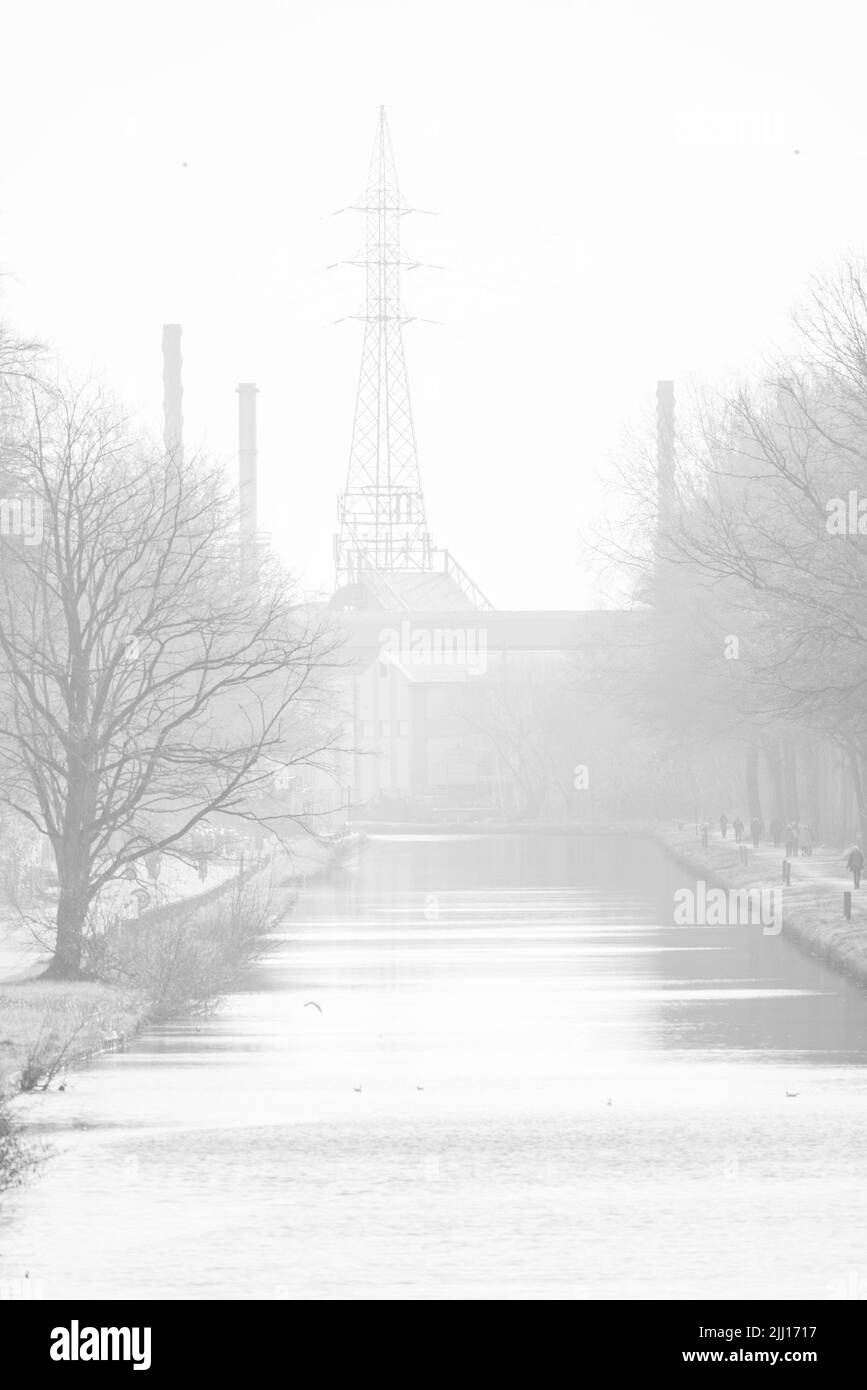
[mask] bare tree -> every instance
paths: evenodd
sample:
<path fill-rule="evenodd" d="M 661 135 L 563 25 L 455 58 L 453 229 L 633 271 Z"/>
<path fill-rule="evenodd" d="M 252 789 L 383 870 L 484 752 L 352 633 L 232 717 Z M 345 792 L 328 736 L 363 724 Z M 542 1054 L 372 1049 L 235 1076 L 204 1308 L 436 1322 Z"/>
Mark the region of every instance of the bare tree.
<path fill-rule="evenodd" d="M 13 398 L 15 386 L 21 381 L 32 377 L 42 351 L 41 345 L 34 340 L 29 340 L 18 337 L 4 322 L 0 321 L 0 412 L 7 406 Z"/>
<path fill-rule="evenodd" d="M 460 722 L 490 747 L 506 809 L 520 819 L 534 819 L 547 812 L 568 812 L 573 798 L 573 781 L 576 756 L 580 751 L 581 733 L 574 674 L 564 659 L 549 660 L 544 667 L 530 666 L 513 656 L 477 681 L 473 702 L 461 704 Z"/>
<path fill-rule="evenodd" d="M 511 808 L 518 818 L 532 819 L 541 814 L 549 795 L 552 779 L 552 760 L 545 704 L 550 695 L 524 672 L 499 671 L 486 676 L 477 688 L 477 698 L 470 712 L 463 711 L 463 723 L 492 747 L 501 781 L 511 788 L 513 802 Z M 564 759 L 564 770 L 568 765 L 568 751 Z"/>
<path fill-rule="evenodd" d="M 750 799 L 757 802 L 756 749 L 766 756 L 774 813 L 799 813 L 798 754 L 804 783 L 816 780 L 817 739 L 841 749 L 860 812 L 862 834 L 867 835 L 867 812 L 862 791 L 867 775 L 867 738 L 863 731 L 864 692 L 867 687 L 866 516 L 851 509 L 867 499 L 867 264 L 853 259 L 832 275 L 816 282 L 806 306 L 798 315 L 800 350 L 773 364 L 760 380 L 705 402 L 681 436 L 677 504 L 660 521 L 654 545 L 639 547 L 646 591 L 654 596 L 657 649 L 650 662 L 644 709 L 661 708 L 671 723 L 717 746 L 741 733 Z M 740 648 L 737 662 L 722 662 L 722 636 L 736 635 Z M 847 523 L 836 531 L 829 523 L 832 512 Z"/>
<path fill-rule="evenodd" d="M 73 391 L 30 383 L 20 397 L 14 428 L 2 441 L 2 471 L 29 521 L 21 535 L 3 537 L 0 569 L 0 798 L 51 840 L 59 882 L 55 953 L 48 973 L 68 979 L 80 975 L 88 914 L 102 888 L 152 851 L 176 848 L 191 829 L 214 812 L 255 818 L 257 791 L 277 762 L 313 763 L 333 740 L 323 716 L 328 700 L 323 679 L 334 641 L 297 599 L 285 577 L 240 551 L 233 514 L 217 472 L 157 455 L 93 390 Z"/>

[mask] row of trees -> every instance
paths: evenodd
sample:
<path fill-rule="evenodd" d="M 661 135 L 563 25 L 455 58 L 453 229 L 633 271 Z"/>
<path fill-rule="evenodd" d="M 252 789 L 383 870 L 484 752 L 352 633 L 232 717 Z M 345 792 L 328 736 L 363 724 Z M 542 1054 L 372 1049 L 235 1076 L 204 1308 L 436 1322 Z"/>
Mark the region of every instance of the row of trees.
<path fill-rule="evenodd" d="M 632 713 L 678 757 L 693 788 L 688 798 L 706 815 L 745 807 L 752 817 L 809 820 L 829 838 L 867 837 L 867 325 L 867 262 L 853 258 L 833 275 L 817 281 L 795 320 L 795 347 L 770 365 L 761 378 L 730 391 L 696 397 L 679 422 L 675 485 L 660 487 L 651 450 L 633 451 L 624 474 L 634 505 L 629 543 L 609 547 L 609 555 L 634 564 L 636 596 L 653 606 L 644 647 L 628 684 Z"/>
<path fill-rule="evenodd" d="M 628 663 L 643 630 L 638 613 L 611 613 L 577 653 L 510 653 L 507 662 L 501 659 L 455 701 L 455 726 L 475 741 L 474 748 L 478 764 L 489 769 L 487 778 L 500 814 L 519 819 L 560 819 L 605 822 L 663 818 L 677 801 L 678 783 L 654 740 L 650 739 L 618 710 L 608 688 L 617 660 Z"/>
<path fill-rule="evenodd" d="M 273 562 L 245 554 L 238 543 L 237 518 L 221 470 L 164 454 L 96 388 L 61 385 L 38 350 L 0 334 L 0 744 L 0 799 L 8 813 L 49 839 L 56 861 L 59 893 L 52 975 L 71 979 L 82 973 L 89 920 L 101 890 L 153 852 L 178 850 L 195 827 L 216 813 L 250 820 L 262 814 L 260 791 L 278 766 L 317 764 L 337 737 L 328 686 L 335 640 L 301 601 L 291 581 Z"/>

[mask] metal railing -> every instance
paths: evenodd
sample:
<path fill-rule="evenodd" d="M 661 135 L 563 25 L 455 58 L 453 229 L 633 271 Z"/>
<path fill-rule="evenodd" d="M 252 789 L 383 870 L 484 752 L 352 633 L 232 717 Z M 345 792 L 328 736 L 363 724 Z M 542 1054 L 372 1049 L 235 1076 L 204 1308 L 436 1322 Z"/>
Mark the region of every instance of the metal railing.
<path fill-rule="evenodd" d="M 480 588 L 447 550 L 430 550 L 431 565 L 425 568 L 408 566 L 406 570 L 397 570 L 393 573 L 442 574 L 453 582 L 461 593 L 477 611 L 494 611 L 494 606 Z M 351 559 L 350 572 L 355 582 L 365 583 L 379 600 L 396 609 L 408 609 L 412 606 L 388 580 L 388 572 L 376 568 L 362 552 L 355 552 Z"/>

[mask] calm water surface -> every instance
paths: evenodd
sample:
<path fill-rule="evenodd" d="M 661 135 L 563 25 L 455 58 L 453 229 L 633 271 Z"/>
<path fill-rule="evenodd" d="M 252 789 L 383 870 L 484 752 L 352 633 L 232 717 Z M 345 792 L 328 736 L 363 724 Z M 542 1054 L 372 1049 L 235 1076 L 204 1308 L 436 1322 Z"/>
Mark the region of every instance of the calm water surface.
<path fill-rule="evenodd" d="M 867 997 L 759 929 L 673 928 L 672 894 L 691 881 L 649 841 L 607 837 L 378 837 L 338 880 L 306 890 L 268 956 L 213 1018 L 149 1031 L 125 1052 L 98 1061 L 28 1107 L 54 1152 L 30 1186 L 4 1198 L 0 1219 L 0 1281 L 30 1276 L 45 1297 L 204 1298 L 867 1297 Z"/>

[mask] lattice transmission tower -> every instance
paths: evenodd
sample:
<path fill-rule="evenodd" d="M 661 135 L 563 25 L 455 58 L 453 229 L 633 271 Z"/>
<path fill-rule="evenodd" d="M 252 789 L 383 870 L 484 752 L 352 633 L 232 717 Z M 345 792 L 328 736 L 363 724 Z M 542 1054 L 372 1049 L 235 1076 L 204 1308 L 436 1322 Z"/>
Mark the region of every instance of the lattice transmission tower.
<path fill-rule="evenodd" d="M 359 256 L 348 262 L 365 270 L 366 294 L 364 312 L 353 316 L 364 322 L 364 337 L 346 485 L 338 500 L 338 532 L 333 540 L 337 587 L 377 580 L 396 599 L 401 591 L 395 575 L 444 573 L 472 607 L 492 606 L 446 551 L 435 550 L 431 543 L 420 476 L 404 349 L 403 324 L 412 321 L 401 302 L 401 270 L 415 268 L 421 263 L 405 256 L 401 247 L 401 218 L 414 210 L 405 203 L 400 190 L 385 110 L 381 106 L 368 177 L 362 201 L 353 208 L 364 215 L 365 241 Z"/>

